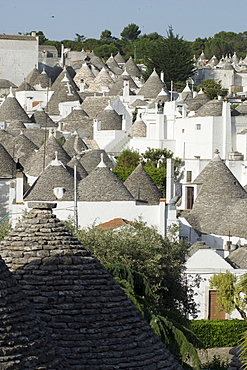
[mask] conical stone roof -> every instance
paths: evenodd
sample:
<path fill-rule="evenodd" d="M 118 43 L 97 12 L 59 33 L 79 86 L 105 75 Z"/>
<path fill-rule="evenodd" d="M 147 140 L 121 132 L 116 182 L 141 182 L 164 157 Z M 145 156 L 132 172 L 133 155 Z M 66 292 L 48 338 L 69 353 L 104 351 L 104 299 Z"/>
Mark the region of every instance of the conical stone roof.
<path fill-rule="evenodd" d="M 147 128 L 146 125 L 143 120 L 139 116 L 133 124 L 128 131 L 128 134 L 133 137 L 146 137 Z"/>
<path fill-rule="evenodd" d="M 103 167 L 97 167 L 85 178 L 79 183 L 78 188 L 78 196 L 80 201 L 128 201 L 133 200 L 133 197 L 118 177 L 106 166 Z"/>
<path fill-rule="evenodd" d="M 228 235 L 230 230 L 232 230 L 234 225 L 229 228 L 229 223 L 233 224 L 233 213 L 235 213 L 234 218 L 239 217 L 240 207 L 247 202 L 247 193 L 229 169 L 220 158 L 217 153 L 214 157 L 194 181 L 193 183 L 202 184 L 190 214 L 186 218 L 193 228 L 203 233 Z M 236 228 L 239 228 L 239 223 L 236 219 Z"/>
<path fill-rule="evenodd" d="M 84 167 L 82 165 L 79 161 L 75 155 L 67 164 L 67 166 L 66 166 L 71 175 L 74 176 L 74 166 L 76 166 L 77 177 L 78 181 L 79 181 L 85 178 L 88 174 Z"/>
<path fill-rule="evenodd" d="M 123 57 L 120 53 L 119 51 L 114 57 L 115 61 L 119 64 L 120 63 L 121 64 L 125 64 L 125 61 Z"/>
<path fill-rule="evenodd" d="M 111 96 L 123 95 L 123 91 L 124 81 L 127 80 L 129 81 L 130 95 L 133 95 L 132 89 L 134 91 L 138 90 L 138 87 L 130 75 L 125 71 L 119 76 L 117 80 L 112 86 L 110 89 L 109 94 Z"/>
<path fill-rule="evenodd" d="M 140 90 L 139 89 L 138 95 L 144 95 L 144 98 L 151 98 L 155 99 L 162 89 L 163 87 L 167 93 L 168 94 L 169 94 L 167 90 L 166 86 L 161 80 L 159 76 L 155 70 L 154 70 L 147 80 L 143 85 Z"/>
<path fill-rule="evenodd" d="M 32 87 L 34 84 L 35 80 L 39 77 L 40 73 L 36 67 L 26 76 L 25 81 L 28 82 Z"/>
<path fill-rule="evenodd" d="M 147 172 L 146 172 L 140 163 L 125 181 L 124 184 L 130 192 L 135 199 L 139 200 L 144 201 L 150 204 L 159 204 L 160 198 L 162 198 L 162 194 L 156 185 Z"/>
<path fill-rule="evenodd" d="M 69 113 L 66 117 L 61 119 L 60 122 L 62 122 L 63 126 L 63 131 L 67 131 L 71 132 L 75 131 L 79 133 L 81 137 L 86 138 L 92 138 L 93 136 L 93 119 L 89 117 L 87 113 L 79 106 L 79 107 L 74 108 L 71 113 Z"/>
<path fill-rule="evenodd" d="M 21 83 L 21 85 L 14 91 L 36 91 L 34 90 L 36 89 L 27 82 L 25 81 Z"/>
<path fill-rule="evenodd" d="M 125 68 L 129 75 L 133 77 L 140 77 L 142 73 L 141 72 L 140 70 L 133 59 L 131 55 L 130 57 L 126 63 L 125 64 Z"/>
<path fill-rule="evenodd" d="M 69 84 L 73 87 L 74 90 L 79 90 L 77 85 L 69 72 L 69 67 L 64 67 L 64 68 L 57 77 L 53 84 L 52 85 L 51 90 L 55 91 L 56 90 L 60 87 L 61 83 L 65 76 L 66 80 L 69 80 Z"/>
<path fill-rule="evenodd" d="M 78 101 L 78 104 L 82 102 L 81 98 L 76 90 L 72 85 L 67 77 L 65 76 L 60 83 L 56 88 L 56 89 L 48 102 L 46 109 L 47 113 L 51 115 L 58 115 L 60 114 L 59 107 L 59 103 L 73 101 Z"/>
<path fill-rule="evenodd" d="M 0 121 L 3 122 L 14 122 L 18 121 L 27 122 L 31 122 L 27 114 L 21 106 L 17 99 L 14 96 L 12 92 L 10 92 L 10 93 L 0 107 Z"/>
<path fill-rule="evenodd" d="M 0 144 L 0 177 L 3 178 L 15 178 L 16 170 L 16 163 L 7 151 L 3 146 L 4 145 Z"/>
<path fill-rule="evenodd" d="M 85 98 L 81 105 L 82 109 L 87 113 L 89 117 L 94 119 L 97 118 L 97 115 L 104 110 L 109 103 L 109 98 L 100 96 L 101 97 L 98 97 L 90 96 Z"/>
<path fill-rule="evenodd" d="M 31 140 L 27 138 L 23 132 L 20 133 L 20 134 L 14 137 L 11 141 L 9 148 L 9 153 L 11 154 L 12 153 L 13 154 L 13 158 L 16 163 L 18 159 L 19 161 L 24 168 L 24 170 L 26 166 L 26 162 L 28 162 L 33 153 L 39 149 Z"/>
<path fill-rule="evenodd" d="M 67 369 L 66 360 L 59 355 L 55 349 L 43 322 L 41 322 L 32 308 L 29 301 L 26 297 L 21 288 L 17 283 L 13 275 L 8 269 L 0 256 L 0 282 L 1 280 L 0 294 L 0 369 L 13 369 L 18 370 L 29 369 L 33 370 L 44 369 Z"/>
<path fill-rule="evenodd" d="M 101 154 L 103 154 L 103 159 L 108 168 L 112 168 L 112 163 L 110 159 L 105 151 L 101 149 L 92 149 L 82 154 L 82 155 L 79 161 L 88 173 L 90 173 L 97 167 L 101 160 Z"/>
<path fill-rule="evenodd" d="M 74 180 L 70 173 L 62 163 L 56 157 L 45 169 L 37 179 L 29 190 L 25 196 L 25 200 L 32 201 L 54 201 L 58 200 L 63 201 L 72 201 L 74 198 Z M 56 193 L 56 188 L 61 188 L 60 193 Z"/>
<path fill-rule="evenodd" d="M 122 68 L 120 68 L 114 57 L 111 55 L 106 62 L 107 65 L 112 72 L 117 75 L 121 75 L 123 72 Z"/>
<path fill-rule="evenodd" d="M 98 120 L 101 121 L 101 130 L 122 130 L 122 118 L 109 104 L 97 117 Z"/>
<path fill-rule="evenodd" d="M 33 84 L 34 87 L 39 86 L 43 89 L 45 89 L 51 87 L 51 80 L 45 71 L 43 71 L 35 80 Z"/>
<path fill-rule="evenodd" d="M 93 73 L 90 68 L 86 62 L 84 62 L 81 67 L 76 73 L 74 80 L 78 87 L 79 85 L 80 87 L 81 80 L 82 80 L 86 83 L 87 87 L 94 81 L 95 77 Z"/>
<path fill-rule="evenodd" d="M 222 111 L 223 101 L 221 100 L 211 100 L 209 101 L 197 110 L 195 116 L 198 117 L 218 116 L 222 116 Z"/>
<path fill-rule="evenodd" d="M 40 205 L 34 204 L 34 208 L 2 243 L 1 253 L 31 302 L 38 315 L 43 318 L 50 330 L 55 343 L 63 352 L 69 364 L 68 368 L 91 369 L 115 368 L 132 370 L 141 369 L 182 369 L 169 351 L 154 333 L 140 313 L 107 271 L 100 264 L 96 258 L 92 256 L 52 213 L 47 204 Z"/>
<path fill-rule="evenodd" d="M 101 70 L 94 80 L 90 85 L 88 89 L 88 91 L 93 92 L 98 92 L 108 89 L 112 86 L 114 82 L 105 68 L 102 68 Z"/>
<path fill-rule="evenodd" d="M 34 112 L 30 118 L 32 122 L 36 123 L 40 125 L 40 127 L 58 127 L 58 124 L 54 122 L 44 110 L 40 105 L 39 108 Z"/>
<path fill-rule="evenodd" d="M 71 158 L 76 155 L 88 149 L 87 145 L 85 143 L 81 138 L 80 136 L 72 134 L 73 135 L 70 135 L 63 146 L 64 150 L 68 153 Z"/>
<path fill-rule="evenodd" d="M 47 139 L 45 143 L 41 146 L 37 152 L 36 152 L 30 157 L 29 162 L 27 165 L 26 173 L 32 176 L 34 176 L 38 177 L 44 169 L 51 161 L 55 159 L 55 153 L 57 153 L 57 155 L 60 161 L 65 165 L 71 160 L 71 158 L 68 154 L 58 142 L 54 136 L 52 135 L 51 137 Z"/>

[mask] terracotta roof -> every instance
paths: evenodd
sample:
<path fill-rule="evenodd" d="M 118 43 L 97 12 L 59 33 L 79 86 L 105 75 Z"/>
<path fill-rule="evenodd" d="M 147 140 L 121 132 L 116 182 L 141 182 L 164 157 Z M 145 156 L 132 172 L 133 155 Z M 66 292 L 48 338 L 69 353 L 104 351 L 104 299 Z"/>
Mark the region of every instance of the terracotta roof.
<path fill-rule="evenodd" d="M 53 214 L 46 204 L 33 204 L 34 208 L 2 243 L 1 254 L 16 277 L 38 315 L 42 317 L 50 331 L 54 342 L 66 356 L 70 368 L 94 369 L 113 368 L 133 370 L 138 369 L 182 369 L 169 351 L 155 334 L 141 314 L 108 272 L 101 265 L 96 258 L 92 256 Z"/>
<path fill-rule="evenodd" d="M 162 194 L 154 182 L 149 175 L 144 169 L 140 163 L 125 181 L 124 183 L 127 188 L 135 199 L 139 200 L 144 201 L 150 204 L 159 204 L 160 198 L 162 198 Z"/>

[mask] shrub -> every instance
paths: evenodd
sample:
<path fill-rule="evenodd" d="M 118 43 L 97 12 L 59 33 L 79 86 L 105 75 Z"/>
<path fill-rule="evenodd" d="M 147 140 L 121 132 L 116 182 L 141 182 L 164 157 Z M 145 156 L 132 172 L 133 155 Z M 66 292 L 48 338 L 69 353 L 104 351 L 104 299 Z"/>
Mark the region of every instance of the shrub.
<path fill-rule="evenodd" d="M 235 319 L 231 320 L 191 320 L 191 329 L 194 334 L 200 339 L 206 348 L 221 347 L 225 347 L 238 345 L 242 335 L 244 331 L 247 331 L 247 322 L 243 320 Z"/>

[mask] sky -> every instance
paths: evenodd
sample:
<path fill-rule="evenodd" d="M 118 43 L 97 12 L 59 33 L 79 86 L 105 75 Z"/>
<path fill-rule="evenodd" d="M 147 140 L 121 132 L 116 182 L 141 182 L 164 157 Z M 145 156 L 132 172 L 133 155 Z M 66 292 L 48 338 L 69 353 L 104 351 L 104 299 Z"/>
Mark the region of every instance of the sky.
<path fill-rule="evenodd" d="M 192 41 L 199 37 L 213 37 L 215 33 L 222 31 L 231 31 L 236 33 L 247 31 L 246 15 L 247 11 L 247 0 L 240 0 L 203 0 L 98 0 L 11 0 L 1 1 L 0 11 L 0 33 L 11 34 L 26 33 L 32 31 L 43 31 L 48 40 L 56 40 L 60 41 L 66 39 L 74 40 L 77 33 L 86 37 L 99 39 L 102 31 L 106 29 L 110 30 L 115 37 L 121 38 L 120 34 L 124 28 L 131 23 L 138 24 L 142 34 L 156 32 L 164 36 L 171 25 L 175 33 L 187 40 Z"/>

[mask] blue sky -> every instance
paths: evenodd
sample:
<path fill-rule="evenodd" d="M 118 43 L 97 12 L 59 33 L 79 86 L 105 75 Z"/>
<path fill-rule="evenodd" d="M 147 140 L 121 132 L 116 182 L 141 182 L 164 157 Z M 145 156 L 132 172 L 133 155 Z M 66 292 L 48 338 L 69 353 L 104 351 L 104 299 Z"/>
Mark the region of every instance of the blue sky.
<path fill-rule="evenodd" d="M 185 40 L 192 41 L 197 37 L 209 37 L 220 31 L 232 31 L 237 33 L 247 31 L 246 15 L 247 11 L 247 0 L 229 0 L 179 0 L 175 1 L 169 0 L 65 0 L 10 0 L 1 2 L 0 21 L 0 33 L 13 34 L 29 32 L 33 30 L 42 30 L 48 39 L 53 40 L 74 39 L 76 33 L 83 35 L 87 38 L 99 38 L 102 31 L 109 28 L 113 36 L 120 38 L 120 34 L 124 27 L 131 23 L 137 24 L 143 33 L 157 32 L 162 35 L 166 35 L 167 27 L 172 26 L 175 33 L 181 35 Z"/>

